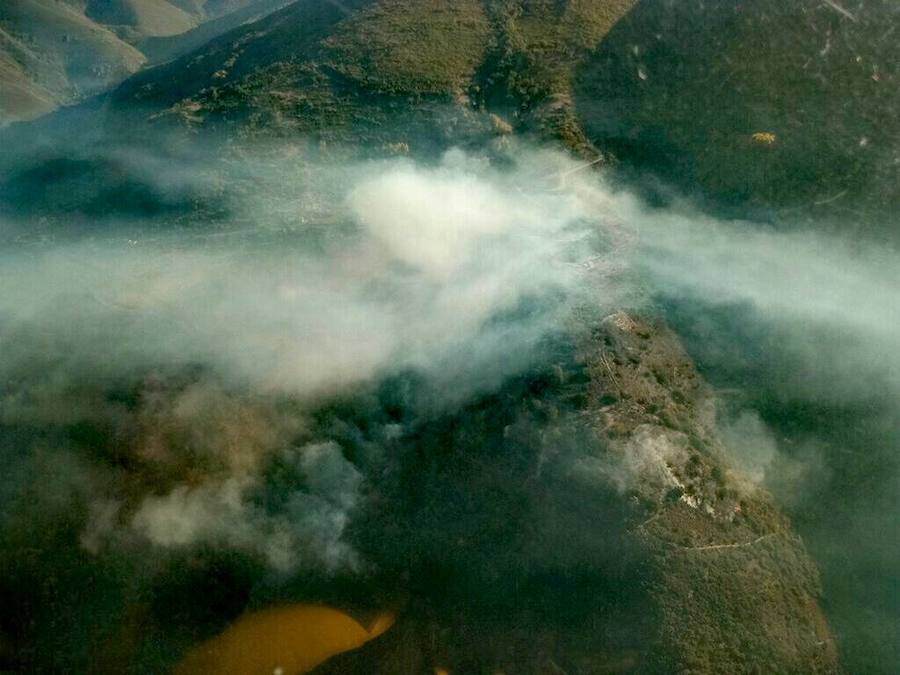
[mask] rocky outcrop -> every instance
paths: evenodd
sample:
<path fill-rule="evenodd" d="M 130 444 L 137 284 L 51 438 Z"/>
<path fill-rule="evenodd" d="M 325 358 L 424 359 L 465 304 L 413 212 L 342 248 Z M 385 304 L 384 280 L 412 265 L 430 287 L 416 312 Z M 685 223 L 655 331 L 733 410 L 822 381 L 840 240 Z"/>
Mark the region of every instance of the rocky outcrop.
<path fill-rule="evenodd" d="M 621 312 L 606 319 L 584 355 L 592 374 L 591 394 L 587 409 L 596 419 L 597 431 L 624 470 L 620 478 L 623 488 L 644 511 L 630 532 L 645 543 L 659 575 L 650 592 L 659 612 L 658 645 L 654 666 L 661 672 L 840 672 L 836 644 L 818 603 L 821 593 L 817 571 L 798 536 L 764 491 L 730 469 L 715 426 L 715 401 L 674 334 L 659 323 L 635 318 Z"/>

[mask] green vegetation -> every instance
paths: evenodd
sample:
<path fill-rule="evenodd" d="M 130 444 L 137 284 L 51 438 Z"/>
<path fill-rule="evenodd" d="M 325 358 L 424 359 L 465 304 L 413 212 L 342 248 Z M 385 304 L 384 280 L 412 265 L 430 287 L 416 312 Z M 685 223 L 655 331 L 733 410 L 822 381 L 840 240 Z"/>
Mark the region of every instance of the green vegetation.
<path fill-rule="evenodd" d="M 755 0 L 738 3 L 725 2 L 641 3 L 613 31 L 578 74 L 578 113 L 592 141 L 616 154 L 626 164 L 652 170 L 686 190 L 699 192 L 717 205 L 741 215 L 776 217 L 788 224 L 837 222 L 844 231 L 859 226 L 893 238 L 884 216 L 895 211 L 899 197 L 896 152 L 900 43 L 892 33 L 898 18 L 898 5 L 890 0 L 867 2 L 852 19 L 826 2 Z"/>
<path fill-rule="evenodd" d="M 572 89 L 575 69 L 631 5 L 631 0 L 598 3 L 580 2 L 528 2 L 497 0 L 452 3 L 383 1 L 348 3 L 359 10 L 348 16 L 330 4 L 299 3 L 219 39 L 181 59 L 133 78 L 113 96 L 115 107 L 133 123 L 133 107 L 154 122 L 190 127 L 204 126 L 252 137 L 302 135 L 308 139 L 376 147 L 406 144 L 412 152 L 427 151 L 449 139 L 482 138 L 498 126 L 479 112 L 496 113 L 504 125 L 545 138 L 557 138 L 576 151 L 594 155 L 574 115 Z M 406 139 L 382 130 L 408 127 Z"/>

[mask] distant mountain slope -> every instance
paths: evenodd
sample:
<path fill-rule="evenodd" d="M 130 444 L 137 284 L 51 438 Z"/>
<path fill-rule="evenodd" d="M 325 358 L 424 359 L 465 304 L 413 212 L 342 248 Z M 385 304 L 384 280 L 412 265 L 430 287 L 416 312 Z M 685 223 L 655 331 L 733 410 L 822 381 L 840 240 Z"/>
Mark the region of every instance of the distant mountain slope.
<path fill-rule="evenodd" d="M 177 35 L 165 36 L 150 36 L 140 41 L 138 45 L 151 64 L 162 63 L 200 47 L 216 37 L 242 25 L 253 22 L 296 1 L 294 0 L 255 0 L 255 1 L 212 18 L 188 31 Z"/>
<path fill-rule="evenodd" d="M 129 34 L 139 37 L 150 36 L 166 36 L 181 33 L 194 28 L 198 22 L 198 18 L 165 0 L 88 0 L 85 15 L 97 22 L 109 26 L 120 27 Z"/>
<path fill-rule="evenodd" d="M 109 30 L 88 18 L 81 7 L 52 0 L 14 0 L 0 6 L 0 124 L 11 119 L 25 119 L 42 114 L 65 102 L 101 91 L 138 69 L 145 60 L 144 56 Z"/>
<path fill-rule="evenodd" d="M 0 4 L 0 126 L 12 121 L 32 119 L 58 107 L 108 89 L 139 69 L 147 61 L 140 44 L 149 39 L 168 37 L 190 31 L 210 19 L 219 19 L 198 36 L 209 39 L 241 23 L 261 17 L 287 1 L 274 4 L 269 0 L 235 0 L 231 2 L 208 2 L 185 0 L 8 0 Z M 230 20 L 224 13 L 241 11 L 240 21 Z"/>
<path fill-rule="evenodd" d="M 30 77 L 27 69 L 29 60 L 36 60 L 21 42 L 4 31 L 0 31 L 0 91 L 2 95 L 0 102 L 0 120 L 5 117 L 17 119 L 26 119 L 49 111 L 56 107 L 56 97 L 47 83 L 38 82 Z M 61 85 L 61 79 L 54 84 Z"/>

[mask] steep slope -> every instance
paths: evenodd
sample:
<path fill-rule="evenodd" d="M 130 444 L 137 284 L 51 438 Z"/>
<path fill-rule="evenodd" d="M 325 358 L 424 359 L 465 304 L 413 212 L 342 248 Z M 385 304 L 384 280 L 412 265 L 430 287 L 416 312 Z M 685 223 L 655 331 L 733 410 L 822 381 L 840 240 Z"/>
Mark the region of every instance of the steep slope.
<path fill-rule="evenodd" d="M 575 69 L 630 6 L 630 1 L 556 3 L 495 1 L 450 3 L 357 0 L 337 4 L 315 0 L 302 0 L 249 25 L 242 25 L 194 52 L 134 76 L 116 90 L 90 106 L 64 111 L 28 129 L 18 130 L 7 139 L 7 156 L 35 157 L 37 147 L 51 154 L 61 145 L 105 135 L 112 143 L 141 143 L 134 130 L 180 134 L 178 143 L 190 142 L 198 130 L 208 131 L 204 142 L 294 136 L 313 147 L 332 147 L 366 153 L 396 152 L 433 156 L 452 144 L 480 143 L 515 132 L 558 140 L 585 157 L 597 157 L 574 115 L 572 84 Z M 110 215 L 121 205 L 109 204 Z"/>
<path fill-rule="evenodd" d="M 39 83 L 29 76 L 28 68 L 23 62 L 36 60 L 19 40 L 18 41 L 3 30 L 0 34 L 0 89 L 3 95 L 0 111 L 0 119 L 28 119 L 48 112 L 56 107 L 56 97 L 52 90 L 63 85 L 61 78 L 52 78 L 51 82 Z"/>
<path fill-rule="evenodd" d="M 0 124 L 11 120 L 35 117 L 63 103 L 102 91 L 138 69 L 146 59 L 140 52 L 107 29 L 90 20 L 79 7 L 50 0 L 17 0 L 0 6 L 0 80 L 4 88 L 0 100 Z"/>
<path fill-rule="evenodd" d="M 191 30 L 175 36 L 157 37 L 146 37 L 137 44 L 151 64 L 162 63 L 199 48 L 216 37 L 245 24 L 254 22 L 275 11 L 290 4 L 295 0 L 253 0 L 247 4 L 219 16 L 215 16 Z"/>
<path fill-rule="evenodd" d="M 431 110 L 430 130 L 439 127 L 434 106 L 450 106 L 457 114 L 487 109 L 500 114 L 515 128 L 564 138 L 569 145 L 589 150 L 573 117 L 571 83 L 575 65 L 595 46 L 631 3 L 625 0 L 600 3 L 511 2 L 505 0 L 471 1 L 448 4 L 433 2 L 352 2 L 335 5 L 304 0 L 246 29 L 236 31 L 179 60 L 139 75 L 113 94 L 110 106 L 135 121 L 134 110 L 144 119 L 196 127 L 240 129 L 252 134 L 305 133 L 335 141 L 345 135 L 358 141 L 377 132 L 398 110 L 422 118 Z M 381 142 L 396 142 L 404 139 L 380 138 Z M 415 108 L 408 105 L 411 98 L 420 102 Z"/>
<path fill-rule="evenodd" d="M 660 176 L 690 191 L 699 191 L 722 207 L 737 209 L 738 213 L 781 217 L 785 222 L 842 220 L 842 228 L 864 227 L 883 236 L 895 236 L 884 221 L 900 201 L 896 152 L 900 46 L 894 33 L 900 14 L 897 3 L 881 0 L 853 3 L 803 1 L 788 3 L 757 0 L 742 3 L 652 0 L 640 3 L 614 30 L 578 76 L 578 111 L 592 140 L 614 152 L 626 165 L 655 170 Z"/>
<path fill-rule="evenodd" d="M 197 26 L 197 18 L 166 0 L 89 0 L 84 14 L 95 21 L 121 31 L 129 38 L 152 36 L 166 36 L 182 33 Z"/>
<path fill-rule="evenodd" d="M 0 5 L 0 126 L 13 121 L 32 119 L 65 105 L 108 89 L 139 69 L 147 60 L 141 50 L 144 41 L 169 37 L 191 31 L 208 20 L 216 20 L 186 43 L 197 45 L 238 25 L 261 17 L 288 1 L 274 4 L 265 0 L 240 0 L 228 3 L 182 3 L 172 0 L 11 0 Z M 234 18 L 223 15 L 241 10 Z"/>

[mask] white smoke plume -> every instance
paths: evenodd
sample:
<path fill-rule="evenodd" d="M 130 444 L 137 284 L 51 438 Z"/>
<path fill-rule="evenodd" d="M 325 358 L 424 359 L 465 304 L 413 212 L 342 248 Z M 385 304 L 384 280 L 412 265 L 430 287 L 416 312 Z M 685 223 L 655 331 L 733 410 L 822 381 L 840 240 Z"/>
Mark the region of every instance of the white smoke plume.
<path fill-rule="evenodd" d="M 78 242 L 23 247 L 0 255 L 0 377 L 9 384 L 0 397 L 0 417 L 5 423 L 41 427 L 85 425 L 111 430 L 113 453 L 131 463 L 124 486 L 82 496 L 88 505 L 80 543 L 91 553 L 142 542 L 173 552 L 204 544 L 249 552 L 282 573 L 310 565 L 331 570 L 359 567 L 360 561 L 341 537 L 358 503 L 361 477 L 333 440 L 309 435 L 303 416 L 320 401 L 409 370 L 426 379 L 435 409 L 450 408 L 530 368 L 540 357 L 541 341 L 572 329 L 573 309 L 590 304 L 598 314 L 612 299 L 607 276 L 593 264 L 611 249 L 602 236 L 605 192 L 594 178 L 560 154 L 522 150 L 499 167 L 485 158 L 451 150 L 436 166 L 406 160 L 312 165 L 284 161 L 253 166 L 257 190 L 242 198 L 239 233 L 165 235 L 129 224 L 127 237 L 105 236 Z M 290 494 L 273 509 L 260 505 L 271 463 L 287 464 Z M 110 400 L 109 391 L 130 387 L 140 392 L 133 403 Z M 167 384 L 174 374 L 200 368 L 187 384 Z M 104 461 L 97 462 L 97 473 L 110 473 Z"/>

